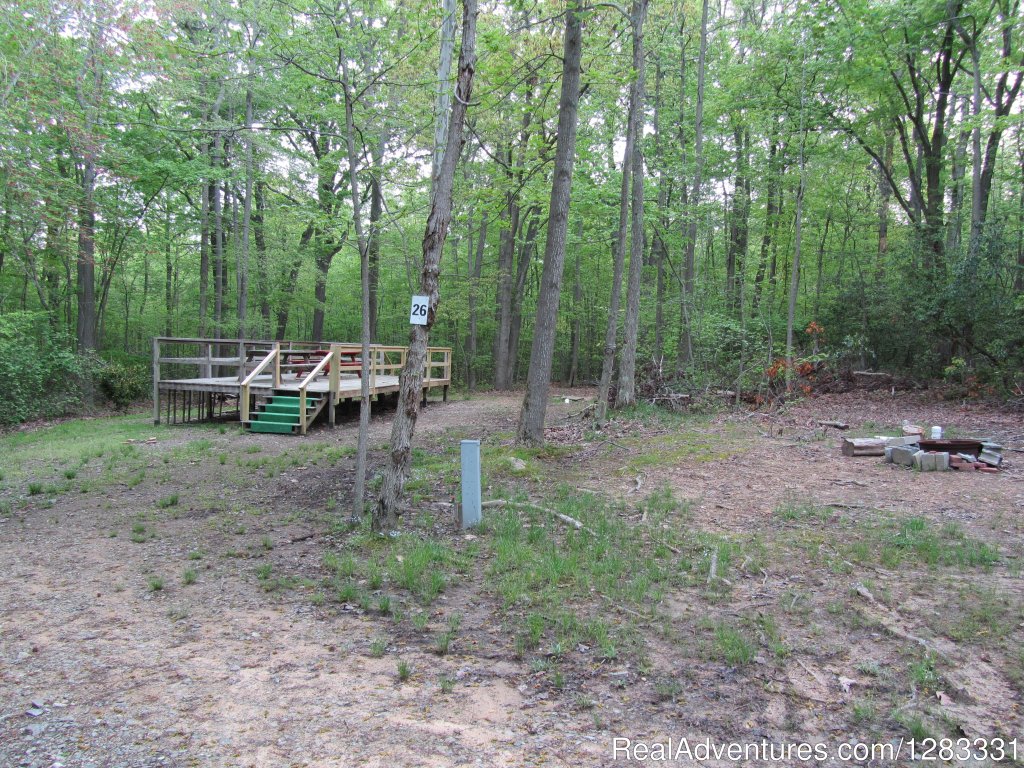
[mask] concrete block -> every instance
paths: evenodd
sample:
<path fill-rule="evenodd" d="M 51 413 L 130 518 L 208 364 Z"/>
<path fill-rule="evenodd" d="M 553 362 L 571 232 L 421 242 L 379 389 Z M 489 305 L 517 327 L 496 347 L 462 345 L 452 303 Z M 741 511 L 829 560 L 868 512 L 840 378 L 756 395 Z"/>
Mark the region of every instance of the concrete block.
<path fill-rule="evenodd" d="M 894 446 L 887 450 L 891 453 L 892 463 L 903 466 L 915 466 L 914 456 L 920 452 L 916 447 Z"/>
<path fill-rule="evenodd" d="M 948 471 L 950 468 L 950 457 L 949 453 L 943 452 L 934 453 L 935 465 L 935 471 Z"/>

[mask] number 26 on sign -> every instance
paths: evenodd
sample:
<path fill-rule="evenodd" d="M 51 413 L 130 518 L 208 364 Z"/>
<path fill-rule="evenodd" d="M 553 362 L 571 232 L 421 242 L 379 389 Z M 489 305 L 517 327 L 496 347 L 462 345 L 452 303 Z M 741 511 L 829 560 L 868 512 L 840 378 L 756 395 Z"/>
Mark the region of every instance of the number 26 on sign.
<path fill-rule="evenodd" d="M 414 295 L 412 299 L 410 317 L 410 324 L 417 325 L 426 325 L 429 305 L 429 297 L 424 295 Z"/>

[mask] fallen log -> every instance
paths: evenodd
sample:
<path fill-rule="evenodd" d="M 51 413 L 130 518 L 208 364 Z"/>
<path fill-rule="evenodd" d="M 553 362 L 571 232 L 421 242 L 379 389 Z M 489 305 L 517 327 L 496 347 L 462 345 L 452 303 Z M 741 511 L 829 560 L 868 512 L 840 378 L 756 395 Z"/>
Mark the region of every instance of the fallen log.
<path fill-rule="evenodd" d="M 832 427 L 838 430 L 843 431 L 849 429 L 849 424 L 839 421 L 817 421 L 818 425 L 824 427 Z"/>

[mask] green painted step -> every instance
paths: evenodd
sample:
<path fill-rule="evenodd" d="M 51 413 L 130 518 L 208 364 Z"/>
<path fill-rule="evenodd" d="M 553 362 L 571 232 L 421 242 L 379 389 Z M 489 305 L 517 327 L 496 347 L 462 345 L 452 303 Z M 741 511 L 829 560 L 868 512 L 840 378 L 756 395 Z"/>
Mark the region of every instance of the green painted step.
<path fill-rule="evenodd" d="M 249 424 L 250 432 L 265 433 L 275 433 L 288 434 L 292 433 L 295 425 L 289 424 L 270 422 L 254 421 Z"/>
<path fill-rule="evenodd" d="M 260 412 L 252 415 L 252 420 L 265 423 L 273 422 L 274 423 L 282 423 L 292 425 L 299 424 L 298 414 L 276 413 L 272 413 Z"/>
<path fill-rule="evenodd" d="M 299 412 L 299 408 L 298 404 L 282 403 L 278 403 L 268 403 L 264 408 L 264 412 L 273 413 L 287 413 L 297 415 Z M 307 410 L 309 407 L 307 403 Z"/>
<path fill-rule="evenodd" d="M 250 431 L 269 433 L 291 433 L 299 426 L 300 398 L 296 395 L 274 394 L 256 413 L 252 414 L 252 419 L 249 424 Z M 307 413 L 312 413 L 320 405 L 322 397 L 307 396 L 306 405 Z"/>

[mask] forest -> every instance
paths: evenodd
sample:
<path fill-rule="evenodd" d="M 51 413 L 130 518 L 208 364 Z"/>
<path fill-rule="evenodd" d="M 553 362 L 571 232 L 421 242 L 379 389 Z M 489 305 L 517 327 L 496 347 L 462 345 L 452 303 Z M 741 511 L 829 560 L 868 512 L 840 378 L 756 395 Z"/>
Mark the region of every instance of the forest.
<path fill-rule="evenodd" d="M 431 343 L 454 347 L 455 379 L 465 388 L 509 389 L 526 380 L 534 332 L 550 313 L 554 327 L 552 378 L 631 390 L 639 369 L 670 371 L 681 391 L 715 387 L 755 392 L 798 364 L 899 371 L 922 380 L 945 377 L 975 392 L 1020 396 L 1024 333 L 1024 147 L 1019 99 L 1024 61 L 1019 0 L 672 0 L 593 3 L 509 0 L 478 7 L 473 97 L 467 105 Z M 461 14 L 452 0 L 207 0 L 19 0 L 0 9 L 0 372 L 9 422 L 73 407 L 97 385 L 116 402 L 146 393 L 148 346 L 153 335 L 359 341 L 363 319 L 360 261 L 368 263 L 369 330 L 373 343 L 406 344 L 410 295 L 417 292 L 423 234 L 452 98 Z M 580 56 L 573 144 L 560 170 L 557 150 L 567 14 L 580 19 Z M 571 192 L 561 254 L 549 253 L 549 196 L 568 158 Z M 553 283 L 541 279 L 554 254 Z"/>

